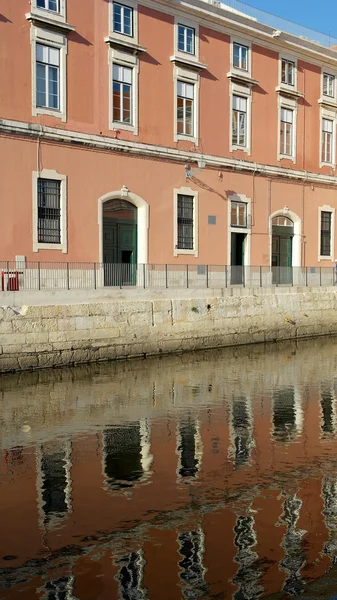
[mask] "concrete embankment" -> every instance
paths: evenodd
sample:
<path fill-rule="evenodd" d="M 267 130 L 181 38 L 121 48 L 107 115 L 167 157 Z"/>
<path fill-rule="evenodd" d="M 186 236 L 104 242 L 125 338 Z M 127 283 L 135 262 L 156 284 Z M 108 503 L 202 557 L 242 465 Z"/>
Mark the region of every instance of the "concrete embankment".
<path fill-rule="evenodd" d="M 137 357 L 194 350 L 317 336 L 337 334 L 337 301 L 335 288 L 275 288 L 271 289 L 245 289 L 230 291 L 223 296 L 213 294 L 209 297 L 183 298 L 169 298 L 167 293 L 156 297 L 139 299 L 134 295 L 112 300 L 107 298 L 100 301 L 85 303 L 30 305 L 0 308 L 0 373 L 105 360 Z"/>

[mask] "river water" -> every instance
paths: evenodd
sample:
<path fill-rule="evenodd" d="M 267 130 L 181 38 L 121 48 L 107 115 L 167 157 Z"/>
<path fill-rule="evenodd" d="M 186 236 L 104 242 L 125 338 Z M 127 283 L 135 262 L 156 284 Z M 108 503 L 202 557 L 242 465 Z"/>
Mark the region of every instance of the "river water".
<path fill-rule="evenodd" d="M 166 600 L 286 598 L 336 598 L 337 526 L 337 340 L 331 339 L 195 353 L 150 360 L 96 365 L 0 377 L 0 599 L 49 600 Z"/>

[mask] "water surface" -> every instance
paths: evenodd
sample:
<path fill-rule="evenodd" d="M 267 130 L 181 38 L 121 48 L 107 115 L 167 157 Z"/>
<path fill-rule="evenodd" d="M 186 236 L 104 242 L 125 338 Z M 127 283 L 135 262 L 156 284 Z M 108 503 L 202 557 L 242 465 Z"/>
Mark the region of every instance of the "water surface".
<path fill-rule="evenodd" d="M 51 600 L 168 600 L 286 598 L 293 596 L 308 598 L 333 598 L 337 585 L 337 447 L 336 376 L 337 342 L 333 339 L 200 353 L 142 361 L 108 364 L 0 377 L 0 599 Z"/>

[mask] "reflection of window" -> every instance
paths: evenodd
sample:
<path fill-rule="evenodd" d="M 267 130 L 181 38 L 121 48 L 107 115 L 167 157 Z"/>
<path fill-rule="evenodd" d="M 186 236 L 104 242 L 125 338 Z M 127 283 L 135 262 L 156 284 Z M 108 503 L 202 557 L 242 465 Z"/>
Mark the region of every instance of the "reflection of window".
<path fill-rule="evenodd" d="M 71 577 L 60 577 L 59 579 L 48 582 L 45 586 L 43 600 L 74 600 L 73 592 L 74 578 L 72 575 Z"/>
<path fill-rule="evenodd" d="M 281 568 L 286 572 L 287 577 L 283 587 L 283 590 L 292 596 L 302 595 L 304 588 L 304 582 L 301 574 L 301 570 L 305 562 L 305 557 L 302 545 L 302 538 L 305 532 L 301 530 L 297 529 L 297 524 L 300 514 L 300 510 L 302 506 L 302 501 L 295 495 L 286 498 L 283 505 L 283 513 L 280 519 L 281 523 L 286 525 L 287 529 L 281 545 L 284 550 L 285 555 L 280 564 Z"/>
<path fill-rule="evenodd" d="M 40 465 L 40 471 L 42 480 L 41 485 L 41 493 L 42 507 L 45 517 L 45 521 L 47 522 L 64 517 L 71 508 L 71 493 L 70 462 L 71 454 L 70 445 L 64 442 L 55 441 L 41 446 Z"/>
<path fill-rule="evenodd" d="M 142 586 L 143 572 L 143 564 L 144 562 L 141 550 L 136 552 L 132 552 L 123 557 L 119 561 L 120 569 L 118 577 L 121 597 L 124 600 L 142 600 L 146 598 L 145 591 Z"/>
<path fill-rule="evenodd" d="M 195 600 L 200 597 L 204 597 L 204 579 L 205 569 L 203 565 L 204 543 L 204 533 L 200 527 L 195 531 L 180 533 L 178 538 L 179 546 L 179 553 L 183 558 L 179 563 L 180 571 L 179 576 L 183 583 L 184 593 L 184 597 Z"/>
<path fill-rule="evenodd" d="M 324 433 L 334 433 L 335 427 L 335 400 L 332 391 L 326 388 L 321 391 L 320 397 L 320 401 L 322 413 L 322 423 L 321 428 Z"/>
<path fill-rule="evenodd" d="M 297 432 L 297 408 L 295 400 L 295 393 L 293 388 L 284 388 L 274 392 L 273 399 L 273 434 L 276 439 L 283 442 L 291 440 Z"/>
<path fill-rule="evenodd" d="M 187 420 L 179 425 L 179 431 L 178 429 L 179 439 L 178 443 L 179 463 L 178 472 L 181 477 L 195 477 L 200 469 L 201 457 L 201 442 L 197 423 L 191 420 Z"/>
<path fill-rule="evenodd" d="M 234 542 L 238 550 L 234 561 L 239 564 L 239 568 L 236 574 L 233 578 L 233 582 L 237 585 L 238 589 L 233 598 L 236 600 L 258 598 L 263 591 L 263 587 L 258 584 L 261 573 L 256 563 L 258 559 L 258 555 L 253 549 L 257 542 L 256 533 L 254 529 L 255 522 L 253 516 L 239 516 L 234 527 L 235 538 Z"/>
<path fill-rule="evenodd" d="M 325 545 L 324 550 L 332 559 L 336 565 L 337 551 L 337 483 L 333 479 L 325 478 L 322 485 L 322 495 L 324 503 L 323 515 L 324 515 L 326 527 L 329 533 L 329 540 Z"/>
<path fill-rule="evenodd" d="M 252 445 L 253 445 L 251 419 L 248 409 L 246 398 L 234 398 L 232 406 L 232 420 L 231 424 L 233 432 L 235 451 L 235 466 L 239 467 L 247 462 L 250 458 Z"/>

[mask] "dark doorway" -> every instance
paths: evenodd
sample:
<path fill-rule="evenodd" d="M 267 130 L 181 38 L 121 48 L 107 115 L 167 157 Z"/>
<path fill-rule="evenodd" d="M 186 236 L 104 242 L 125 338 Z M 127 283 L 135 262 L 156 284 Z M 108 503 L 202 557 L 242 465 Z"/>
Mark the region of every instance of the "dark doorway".
<path fill-rule="evenodd" d="M 231 236 L 231 284 L 244 284 L 244 254 L 245 246 L 246 234 L 242 233 L 233 233 L 232 231 Z"/>
<path fill-rule="evenodd" d="M 285 217 L 281 216 L 273 219 L 272 224 L 272 262 L 273 284 L 283 284 L 287 285 L 292 284 L 293 279 L 292 258 L 292 248 L 294 231 L 293 222 Z"/>
<path fill-rule="evenodd" d="M 106 203 L 103 208 L 103 251 L 104 273 L 104 282 L 105 286 L 135 285 L 136 281 L 137 259 L 137 208 L 128 202 L 120 200 L 113 200 Z"/>

